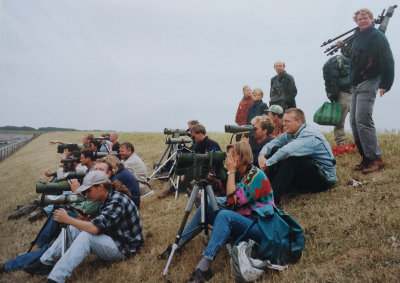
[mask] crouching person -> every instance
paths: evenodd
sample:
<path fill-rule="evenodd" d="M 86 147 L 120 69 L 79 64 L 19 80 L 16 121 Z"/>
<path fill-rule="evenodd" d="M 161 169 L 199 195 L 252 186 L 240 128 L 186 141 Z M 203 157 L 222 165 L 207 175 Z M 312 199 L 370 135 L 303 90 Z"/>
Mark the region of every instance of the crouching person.
<path fill-rule="evenodd" d="M 99 215 L 90 221 L 70 217 L 64 209 L 59 209 L 54 212 L 56 221 L 70 225 L 71 237 L 74 239 L 71 245 L 64 255 L 61 254 L 62 244 L 62 238 L 60 235 L 50 248 L 44 253 L 40 259 L 23 270 L 31 274 L 46 274 L 50 272 L 48 278 L 48 282 L 65 282 L 66 278 L 71 274 L 74 268 L 78 266 L 89 253 L 95 254 L 107 261 L 118 261 L 126 259 L 138 252 L 143 244 L 142 229 L 142 225 L 137 207 L 132 200 L 128 197 L 129 193 L 125 186 L 119 187 L 110 181 L 105 173 L 96 169 L 86 175 L 78 192 L 85 194 L 93 201 L 102 201 Z"/>

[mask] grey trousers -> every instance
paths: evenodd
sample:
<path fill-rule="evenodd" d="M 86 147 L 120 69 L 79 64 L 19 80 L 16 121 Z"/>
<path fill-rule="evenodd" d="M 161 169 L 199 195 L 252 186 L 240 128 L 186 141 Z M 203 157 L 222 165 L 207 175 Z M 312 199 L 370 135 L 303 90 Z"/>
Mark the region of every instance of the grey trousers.
<path fill-rule="evenodd" d="M 336 145 L 345 145 L 346 141 L 345 132 L 345 128 L 344 126 L 347 115 L 350 111 L 350 102 L 351 94 L 346 92 L 340 92 L 337 101 L 339 103 L 342 105 L 342 115 L 339 124 L 334 127 L 334 134 Z"/>
<path fill-rule="evenodd" d="M 380 79 L 377 77 L 365 81 L 352 88 L 352 92 L 350 112 L 350 122 L 355 144 L 356 144 L 358 150 L 361 155 L 371 160 L 375 160 L 381 157 L 382 154 L 378 142 L 375 126 L 372 117 L 374 104 Z"/>

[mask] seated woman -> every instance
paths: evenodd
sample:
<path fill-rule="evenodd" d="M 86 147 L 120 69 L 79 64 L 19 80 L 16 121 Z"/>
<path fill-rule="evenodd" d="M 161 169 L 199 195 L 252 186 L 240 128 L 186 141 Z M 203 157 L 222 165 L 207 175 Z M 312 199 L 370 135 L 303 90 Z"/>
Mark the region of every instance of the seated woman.
<path fill-rule="evenodd" d="M 270 203 L 274 205 L 273 193 L 269 181 L 264 173 L 258 168 L 253 165 L 253 158 L 252 151 L 248 143 L 242 141 L 234 144 L 231 153 L 229 150 L 225 162 L 225 166 L 228 171 L 226 193 L 227 191 L 226 204 L 232 208 L 232 210 L 220 208 L 220 210 L 216 215 L 209 204 L 207 212 L 207 222 L 214 225 L 211 238 L 204 252 L 201 260 L 187 282 L 200 282 L 209 280 L 212 276 L 210 265 L 227 241 L 229 237 L 237 238 L 243 234 L 246 229 L 253 221 L 251 213 L 255 208 L 266 205 Z M 201 230 L 195 228 L 200 224 L 201 213 L 199 208 L 183 233 L 183 236 L 179 244 L 181 247 L 195 235 L 185 235 L 189 231 L 196 230 L 198 234 Z M 247 238 L 260 242 L 262 234 L 257 225 L 254 225 L 247 234 Z M 222 199 L 218 197 L 218 202 Z"/>

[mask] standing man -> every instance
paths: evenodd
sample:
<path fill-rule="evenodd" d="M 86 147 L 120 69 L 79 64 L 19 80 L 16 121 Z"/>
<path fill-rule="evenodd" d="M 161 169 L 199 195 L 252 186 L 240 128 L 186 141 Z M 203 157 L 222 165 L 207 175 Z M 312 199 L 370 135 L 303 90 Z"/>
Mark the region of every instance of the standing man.
<path fill-rule="evenodd" d="M 251 95 L 251 90 L 250 86 L 246 85 L 243 88 L 243 95 L 242 99 L 239 104 L 236 115 L 235 120 L 236 124 L 240 126 L 245 125 L 246 125 L 247 114 L 249 108 L 254 102 Z"/>
<path fill-rule="evenodd" d="M 125 168 L 132 172 L 135 176 L 139 184 L 141 198 L 149 196 L 154 195 L 154 191 L 150 189 L 150 186 L 147 180 L 149 174 L 146 166 L 139 156 L 134 152 L 134 147 L 132 143 L 128 142 L 123 142 L 125 143 L 120 144 L 120 148 L 119 153 L 123 161 L 124 159 L 124 164 Z"/>
<path fill-rule="evenodd" d="M 324 136 L 315 129 L 306 123 L 304 112 L 296 107 L 286 110 L 283 118 L 284 134 L 268 143 L 264 146 L 259 155 L 258 160 L 260 169 L 267 172 L 267 175 L 271 182 L 272 187 L 274 191 L 275 203 L 279 204 L 281 196 L 295 189 L 298 193 L 314 193 L 326 190 L 333 186 L 337 181 L 335 166 L 335 160 L 330 146 Z"/>
<path fill-rule="evenodd" d="M 293 76 L 289 75 L 285 70 L 285 62 L 278 61 L 274 63 L 274 68 L 277 73 L 278 74 L 271 79 L 270 100 L 270 105 L 280 105 L 284 111 L 285 110 L 291 108 L 295 108 L 296 106 L 295 98 L 297 94 L 297 90 Z"/>
<path fill-rule="evenodd" d="M 384 33 L 374 28 L 374 23 L 373 15 L 369 9 L 361 9 L 356 12 L 353 18 L 358 26 L 355 39 L 350 52 L 350 82 L 352 87 L 352 91 L 350 115 L 350 122 L 355 143 L 362 158 L 361 163 L 355 166 L 355 170 L 361 171 L 366 174 L 379 170 L 384 166 L 381 150 L 379 146 L 375 126 L 372 117 L 373 109 L 377 91 L 379 89 L 380 97 L 390 90 L 394 80 L 394 61 L 390 46 Z"/>
<path fill-rule="evenodd" d="M 344 128 L 345 120 L 347 115 L 350 111 L 350 100 L 351 96 L 349 80 L 348 79 L 350 68 L 350 60 L 343 55 L 337 55 L 332 57 L 324 64 L 323 69 L 323 76 L 325 83 L 325 88 L 327 95 L 331 102 L 339 102 L 342 106 L 342 116 L 339 124 L 334 127 L 334 133 L 335 141 L 337 145 L 345 145 L 346 143 L 345 132 Z"/>

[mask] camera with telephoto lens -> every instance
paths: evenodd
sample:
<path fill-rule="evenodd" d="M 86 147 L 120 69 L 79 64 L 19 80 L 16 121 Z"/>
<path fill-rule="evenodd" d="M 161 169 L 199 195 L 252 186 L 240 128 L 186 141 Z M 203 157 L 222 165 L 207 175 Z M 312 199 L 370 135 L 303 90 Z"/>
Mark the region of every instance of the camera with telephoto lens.
<path fill-rule="evenodd" d="M 211 151 L 206 154 L 190 153 L 179 153 L 177 156 L 177 161 L 174 170 L 177 175 L 184 175 L 187 170 L 193 170 L 194 175 L 196 179 L 206 178 L 212 168 L 215 172 L 216 178 L 222 180 L 226 180 L 226 170 L 223 163 L 226 157 L 226 153 L 218 151 Z"/>
<path fill-rule="evenodd" d="M 79 164 L 80 160 L 78 157 L 67 157 L 69 158 L 61 159 L 61 163 L 63 164 L 63 170 L 66 174 L 66 172 L 71 172 L 75 170 L 74 162 L 78 162 Z"/>
<path fill-rule="evenodd" d="M 98 140 L 96 141 L 105 140 L 109 140 L 110 136 L 109 135 L 105 135 L 105 136 L 94 137 L 93 140 Z"/>
<path fill-rule="evenodd" d="M 60 154 L 64 153 L 64 152 L 67 148 L 69 152 L 76 151 L 74 150 L 79 150 L 79 146 L 76 144 L 59 144 L 57 147 L 57 153 L 61 153 Z"/>

